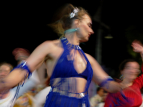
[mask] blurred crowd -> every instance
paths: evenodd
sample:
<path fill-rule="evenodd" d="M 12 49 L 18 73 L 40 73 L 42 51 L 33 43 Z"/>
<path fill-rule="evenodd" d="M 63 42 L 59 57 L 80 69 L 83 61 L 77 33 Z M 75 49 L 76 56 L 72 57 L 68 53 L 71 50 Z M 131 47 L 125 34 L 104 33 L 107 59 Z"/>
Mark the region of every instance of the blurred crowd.
<path fill-rule="evenodd" d="M 97 93 L 90 98 L 90 103 L 91 107 L 104 107 L 105 105 L 105 101 L 107 97 L 108 94 L 109 93 L 102 88 L 101 87 L 97 87 L 96 92 Z M 143 102 L 143 88 L 141 89 L 142 97 L 142 102 Z M 141 105 L 140 107 L 143 107 L 143 103 Z"/>
<path fill-rule="evenodd" d="M 14 106 L 12 107 L 43 107 L 46 99 L 46 97 L 51 88 L 49 85 L 49 80 L 47 77 L 45 80 L 41 80 L 39 77 L 41 76 L 37 73 L 40 72 L 42 75 L 43 73 L 43 75 L 42 79 L 45 75 L 44 76 L 45 72 L 43 67 L 42 71 L 39 71 L 39 69 L 35 70 L 35 71 L 30 78 L 28 78 L 23 82 L 20 84 L 19 85 L 20 87 L 20 88 L 17 86 L 11 89 L 4 93 L 0 94 L 0 107 L 7 107 L 11 100 L 16 100 Z M 12 53 L 14 56 L 14 57 L 18 64 L 25 60 L 30 54 L 31 53 L 27 50 L 22 48 L 15 48 Z M 1 62 L 0 65 L 0 78 L 3 78 L 7 76 L 13 68 L 13 65 L 7 62 Z M 15 94 L 17 91 L 18 90 L 19 90 L 16 97 Z M 21 84 L 25 84 L 22 86 L 20 86 Z M 11 99 L 14 97 L 15 95 L 15 99 Z M 44 66 L 40 66 L 42 67 Z"/>

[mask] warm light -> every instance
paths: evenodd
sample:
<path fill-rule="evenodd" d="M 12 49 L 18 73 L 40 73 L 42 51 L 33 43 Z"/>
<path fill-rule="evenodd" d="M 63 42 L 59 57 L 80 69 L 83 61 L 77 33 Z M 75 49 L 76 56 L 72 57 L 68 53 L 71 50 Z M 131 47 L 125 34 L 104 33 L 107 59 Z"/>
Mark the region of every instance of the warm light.
<path fill-rule="evenodd" d="M 111 34 L 109 34 L 103 38 L 108 39 L 112 39 L 113 37 L 112 38 Z"/>

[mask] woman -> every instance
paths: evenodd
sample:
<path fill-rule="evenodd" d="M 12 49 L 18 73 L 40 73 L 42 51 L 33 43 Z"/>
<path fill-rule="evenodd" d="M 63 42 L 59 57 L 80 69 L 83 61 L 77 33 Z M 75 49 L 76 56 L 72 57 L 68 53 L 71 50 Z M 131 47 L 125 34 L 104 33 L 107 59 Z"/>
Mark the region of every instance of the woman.
<path fill-rule="evenodd" d="M 30 75 L 39 66 L 45 61 L 46 61 L 47 71 L 48 75 L 50 78 L 50 84 L 52 88 L 52 89 L 48 95 L 48 99 L 46 100 L 45 107 L 79 107 L 84 106 L 89 107 L 88 90 L 89 85 L 93 76 L 93 80 L 102 87 L 110 92 L 115 92 L 120 91 L 121 88 L 119 84 L 112 79 L 103 71 L 101 67 L 93 57 L 83 52 L 79 45 L 81 42 L 85 42 L 89 40 L 90 35 L 94 33 L 91 27 L 92 26 L 92 22 L 90 16 L 87 11 L 82 8 L 81 7 L 77 8 L 70 4 L 69 4 L 61 11 L 64 13 L 62 16 L 58 21 L 51 25 L 54 29 L 59 35 L 62 35 L 62 38 L 58 40 L 48 41 L 46 41 L 39 45 L 26 60 L 26 61 L 17 66 L 7 77 L 1 80 L 0 85 L 0 91 L 2 92 L 5 87 L 5 89 L 13 87 L 14 86 L 20 82 L 26 77 Z"/>
<path fill-rule="evenodd" d="M 122 75 L 122 81 L 120 83 L 122 86 L 122 90 L 121 92 L 113 93 L 109 93 L 106 99 L 104 107 L 117 107 L 115 106 L 122 107 L 139 107 L 142 103 L 142 98 L 140 89 L 143 87 L 143 74 L 140 75 L 142 76 L 136 77 L 139 75 L 140 71 L 140 66 L 137 61 L 136 61 L 132 59 L 128 59 L 128 60 L 123 61 L 120 66 L 120 70 Z M 135 41 L 132 43 L 133 49 L 135 52 L 139 52 L 141 55 L 143 59 L 143 45 L 137 41 Z M 143 71 L 143 66 L 142 69 Z"/>

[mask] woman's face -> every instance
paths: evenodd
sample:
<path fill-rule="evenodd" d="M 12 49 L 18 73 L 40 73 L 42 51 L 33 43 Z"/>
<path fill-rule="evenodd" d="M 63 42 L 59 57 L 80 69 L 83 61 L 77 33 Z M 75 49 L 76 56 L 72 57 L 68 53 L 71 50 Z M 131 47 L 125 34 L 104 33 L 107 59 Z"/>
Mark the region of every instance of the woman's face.
<path fill-rule="evenodd" d="M 79 37 L 81 42 L 85 42 L 88 41 L 88 40 L 90 36 L 90 35 L 94 33 L 92 29 L 92 23 L 91 18 L 87 15 L 85 14 L 83 17 L 83 19 L 79 21 L 77 28 L 79 28 L 77 32 L 78 36 Z"/>
<path fill-rule="evenodd" d="M 136 62 L 127 62 L 122 72 L 121 72 L 123 76 L 123 79 L 127 79 L 131 81 L 137 78 L 137 77 L 140 72 L 139 68 L 140 70 L 140 68 L 139 64 Z"/>
<path fill-rule="evenodd" d="M 0 66 L 0 78 L 3 78 L 8 75 L 10 71 L 10 67 L 7 65 L 4 64 Z"/>

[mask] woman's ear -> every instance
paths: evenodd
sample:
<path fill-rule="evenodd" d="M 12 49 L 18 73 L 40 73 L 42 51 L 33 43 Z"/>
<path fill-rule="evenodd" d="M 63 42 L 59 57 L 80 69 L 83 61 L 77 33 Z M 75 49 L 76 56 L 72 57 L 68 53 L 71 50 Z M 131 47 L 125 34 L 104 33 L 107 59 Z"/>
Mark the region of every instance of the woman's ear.
<path fill-rule="evenodd" d="M 77 29 L 78 27 L 80 23 L 79 24 L 79 19 L 75 19 L 74 21 L 74 25 L 75 25 Z"/>

